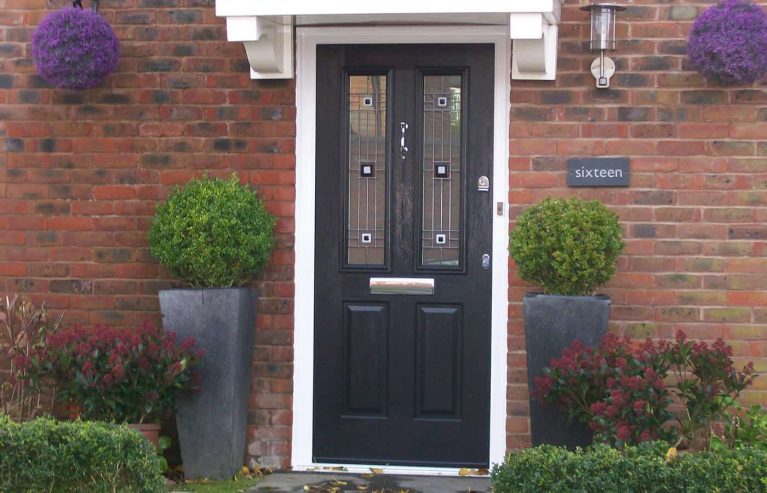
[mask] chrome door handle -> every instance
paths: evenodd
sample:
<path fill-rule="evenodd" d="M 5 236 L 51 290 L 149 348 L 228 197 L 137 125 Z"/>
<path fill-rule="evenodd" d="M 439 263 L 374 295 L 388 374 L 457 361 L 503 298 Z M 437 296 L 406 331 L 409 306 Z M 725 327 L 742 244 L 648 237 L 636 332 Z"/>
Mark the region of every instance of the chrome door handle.
<path fill-rule="evenodd" d="M 406 144 L 406 132 L 409 127 L 407 123 L 403 122 L 400 122 L 401 135 L 400 144 L 400 148 L 401 158 L 404 160 L 408 151 Z"/>

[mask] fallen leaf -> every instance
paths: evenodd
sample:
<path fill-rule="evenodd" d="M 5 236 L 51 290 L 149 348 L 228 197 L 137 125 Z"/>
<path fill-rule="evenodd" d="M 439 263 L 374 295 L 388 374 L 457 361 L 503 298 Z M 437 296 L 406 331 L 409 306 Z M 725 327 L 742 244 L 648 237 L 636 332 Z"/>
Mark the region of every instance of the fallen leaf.
<path fill-rule="evenodd" d="M 667 463 L 671 462 L 676 459 L 678 455 L 678 451 L 675 447 L 671 447 L 666 451 L 665 462 Z"/>
<path fill-rule="evenodd" d="M 370 471 L 375 475 L 380 475 L 384 473 L 383 469 L 379 468 L 370 468 Z"/>

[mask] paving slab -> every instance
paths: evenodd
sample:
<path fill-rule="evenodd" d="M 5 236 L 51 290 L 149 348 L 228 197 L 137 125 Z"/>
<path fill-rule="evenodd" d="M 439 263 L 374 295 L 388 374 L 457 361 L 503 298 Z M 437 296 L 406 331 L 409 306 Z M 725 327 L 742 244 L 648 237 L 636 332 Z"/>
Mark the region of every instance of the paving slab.
<path fill-rule="evenodd" d="M 281 472 L 268 475 L 255 487 L 249 490 L 248 493 L 433 493 L 485 493 L 489 491 L 489 477 L 418 476 L 385 474 L 367 475 L 344 473 L 321 473 Z"/>

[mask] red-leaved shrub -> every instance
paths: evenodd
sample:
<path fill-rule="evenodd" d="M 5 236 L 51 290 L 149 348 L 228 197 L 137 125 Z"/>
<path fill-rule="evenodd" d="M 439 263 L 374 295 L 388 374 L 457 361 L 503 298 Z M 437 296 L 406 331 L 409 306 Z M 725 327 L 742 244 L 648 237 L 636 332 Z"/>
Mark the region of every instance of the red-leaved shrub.
<path fill-rule="evenodd" d="M 680 330 L 675 342 L 647 340 L 640 344 L 610 333 L 604 337 L 599 348 L 589 348 L 577 341 L 563 351 L 562 357 L 552 360 L 541 376 L 535 377 L 536 387 L 534 395 L 553 403 L 565 411 L 570 419 L 586 423 L 594 431 L 596 440 L 618 445 L 633 444 L 656 439 L 672 440 L 702 435 L 709 440 L 712 425 L 723 417 L 741 391 L 751 384 L 754 374 L 753 363 L 737 371 L 731 358 L 732 350 L 720 339 L 710 346 L 704 342 L 690 342 Z M 676 399 L 682 406 L 684 411 L 675 417 L 668 409 Z M 670 426 L 673 419 L 677 419 L 678 427 Z"/>
<path fill-rule="evenodd" d="M 177 398 L 182 391 L 193 389 L 198 384 L 199 374 L 196 370 L 201 363 L 202 351 L 195 350 L 195 340 L 189 337 L 178 345 L 174 332 L 165 332 L 149 324 L 145 324 L 135 329 L 119 329 L 100 326 L 90 329 L 79 327 L 69 328 L 50 337 L 48 347 L 29 360 L 30 371 L 38 382 L 51 377 L 57 385 L 59 398 L 78 416 L 84 419 L 116 422 L 141 423 L 157 419 L 174 410 Z"/>

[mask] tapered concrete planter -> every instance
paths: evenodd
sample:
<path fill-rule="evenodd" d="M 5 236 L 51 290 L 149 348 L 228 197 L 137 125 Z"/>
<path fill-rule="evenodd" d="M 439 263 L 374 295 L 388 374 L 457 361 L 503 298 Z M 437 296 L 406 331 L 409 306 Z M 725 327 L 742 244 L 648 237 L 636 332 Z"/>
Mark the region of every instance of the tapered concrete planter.
<path fill-rule="evenodd" d="M 526 338 L 529 387 L 534 390 L 534 377 L 542 374 L 542 369 L 549 365 L 550 359 L 560 357 L 563 349 L 569 346 L 576 339 L 588 346 L 597 347 L 603 336 L 607 333 L 610 301 L 607 296 L 557 296 L 538 294 L 527 294 L 524 299 L 525 334 Z M 578 423 L 568 424 L 564 413 L 560 412 L 555 406 L 540 399 L 530 399 L 531 432 L 533 445 L 546 444 L 562 445 L 572 448 L 589 444 L 592 438 L 590 430 L 585 426 Z"/>
<path fill-rule="evenodd" d="M 202 387 L 199 393 L 182 397 L 178 404 L 177 425 L 185 478 L 190 479 L 205 477 L 216 479 L 230 479 L 242 466 L 244 462 L 247 416 L 247 408 L 255 324 L 257 292 L 247 288 L 226 289 L 189 289 L 160 291 L 160 303 L 164 329 L 176 331 L 180 340 L 188 336 L 196 338 L 197 346 L 205 350 L 202 371 Z"/>

